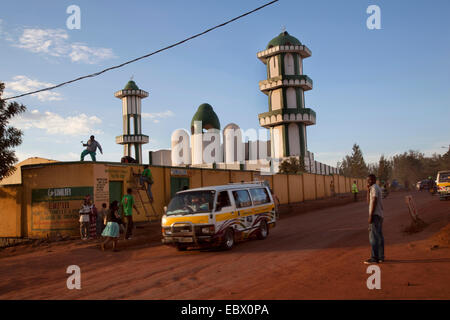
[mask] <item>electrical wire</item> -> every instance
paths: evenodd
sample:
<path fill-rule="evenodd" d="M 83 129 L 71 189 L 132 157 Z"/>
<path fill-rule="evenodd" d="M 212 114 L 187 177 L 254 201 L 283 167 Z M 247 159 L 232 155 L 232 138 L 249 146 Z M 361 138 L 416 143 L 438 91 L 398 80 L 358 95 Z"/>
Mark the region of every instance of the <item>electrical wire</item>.
<path fill-rule="evenodd" d="M 128 61 L 118 65 L 110 67 L 98 72 L 87 75 L 71 80 L 52 86 L 37 90 L 6 98 L 2 100 L 7 100 L 14 99 L 34 94 L 41 92 L 52 90 L 59 87 L 88 78 L 95 77 L 100 75 L 108 71 L 120 68 L 124 66 L 151 56 L 169 49 L 180 45 L 193 39 L 201 36 L 212 31 L 244 17 L 264 8 L 280 0 L 274 0 L 259 7 L 227 21 L 221 24 L 217 25 L 202 32 L 196 34 L 190 37 L 155 51 L 137 58 Z"/>

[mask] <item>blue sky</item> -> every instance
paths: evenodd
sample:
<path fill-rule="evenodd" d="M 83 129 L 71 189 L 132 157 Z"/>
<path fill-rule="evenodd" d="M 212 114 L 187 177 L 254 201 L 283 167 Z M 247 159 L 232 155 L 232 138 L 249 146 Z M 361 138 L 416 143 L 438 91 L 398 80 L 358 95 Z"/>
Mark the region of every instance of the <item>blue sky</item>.
<path fill-rule="evenodd" d="M 265 49 L 268 42 L 280 33 L 283 26 L 312 50 L 312 56 L 304 61 L 304 72 L 314 80 L 314 89 L 305 93 L 306 105 L 317 112 L 317 124 L 307 128 L 308 147 L 317 160 L 333 166 L 351 151 L 353 143 L 359 143 L 367 162 L 376 162 L 381 154 L 389 156 L 412 149 L 428 154 L 445 152 L 450 142 L 450 26 L 448 22 L 450 2 L 446 0 L 422 1 L 378 1 L 374 0 L 318 1 L 281 0 L 277 3 L 243 19 L 173 49 L 92 79 L 87 79 L 42 95 L 29 96 L 17 100 L 27 106 L 29 112 L 13 123 L 24 130 L 24 143 L 16 149 L 20 160 L 36 156 L 66 161 L 78 159 L 82 149 L 80 142 L 94 133 L 105 152 L 97 160 L 118 161 L 122 155 L 122 147 L 115 144 L 114 138 L 122 133 L 121 102 L 112 94 L 123 87 L 132 75 L 138 86 L 151 94 L 143 102 L 143 130 L 150 138 L 150 143 L 144 146 L 144 161 L 148 161 L 148 151 L 170 147 L 170 135 L 177 128 L 189 128 L 191 118 L 201 103 L 210 102 L 220 119 L 222 127 L 231 122 L 237 123 L 242 129 L 259 128 L 257 115 L 268 110 L 266 95 L 259 91 L 258 82 L 266 77 L 265 67 L 256 57 L 257 52 Z M 2 2 L 0 14 L 0 80 L 7 85 L 4 97 L 64 81 L 109 67 L 158 49 L 266 3 L 260 0 L 236 1 L 180 1 L 17 1 Z M 81 7 L 81 30 L 66 29 L 66 8 L 73 3 Z M 366 8 L 373 3 L 381 8 L 381 30 L 368 30 Z"/>

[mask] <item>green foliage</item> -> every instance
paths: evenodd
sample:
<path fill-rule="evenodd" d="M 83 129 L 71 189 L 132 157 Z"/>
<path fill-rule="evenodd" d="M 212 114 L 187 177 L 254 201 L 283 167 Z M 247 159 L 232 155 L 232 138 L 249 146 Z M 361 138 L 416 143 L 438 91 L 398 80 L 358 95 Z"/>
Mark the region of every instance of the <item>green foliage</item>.
<path fill-rule="evenodd" d="M 279 167 L 279 171 L 280 173 L 291 174 L 300 174 L 306 171 L 305 168 L 304 161 L 302 157 L 300 157 L 300 161 L 298 157 L 291 157 L 289 158 L 284 160 L 280 163 Z"/>
<path fill-rule="evenodd" d="M 366 178 L 369 172 L 369 169 L 364 160 L 362 152 L 359 146 L 355 143 L 352 149 L 352 155 L 350 156 L 347 155 L 338 165 L 339 173 L 345 176 L 357 178 Z"/>
<path fill-rule="evenodd" d="M 15 155 L 13 148 L 21 144 L 22 142 L 22 131 L 8 125 L 11 118 L 25 111 L 26 107 L 15 102 L 8 103 L 1 99 L 5 85 L 0 82 L 0 180 L 8 176 L 13 173 L 15 169 L 14 164 L 18 161 Z"/>
<path fill-rule="evenodd" d="M 425 157 L 425 155 L 418 151 L 410 150 L 401 154 L 398 154 L 387 160 L 382 154 L 378 163 L 369 165 L 369 172 L 375 174 L 380 181 L 387 181 L 392 182 L 394 179 L 407 188 L 413 187 L 416 182 L 426 179 L 431 176 L 435 180 L 438 171 L 445 170 L 450 170 L 450 149 L 443 155 L 434 154 L 430 157 Z"/>

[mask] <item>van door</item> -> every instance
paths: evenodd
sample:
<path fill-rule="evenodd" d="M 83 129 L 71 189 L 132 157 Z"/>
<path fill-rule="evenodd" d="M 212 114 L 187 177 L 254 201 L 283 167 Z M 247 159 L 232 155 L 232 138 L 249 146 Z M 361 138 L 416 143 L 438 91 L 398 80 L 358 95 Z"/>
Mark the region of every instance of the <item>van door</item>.
<path fill-rule="evenodd" d="M 216 232 L 222 230 L 226 228 L 232 224 L 232 220 L 236 217 L 234 204 L 231 202 L 230 197 L 229 191 L 220 191 L 217 195 L 215 206 L 214 215 L 216 230 Z"/>
<path fill-rule="evenodd" d="M 241 190 L 236 190 L 232 191 L 233 197 L 236 205 L 237 217 L 239 221 L 238 228 L 239 231 L 243 232 L 243 239 L 247 236 L 250 226 L 251 227 L 253 220 L 253 211 L 252 202 L 248 190 L 245 189 Z"/>

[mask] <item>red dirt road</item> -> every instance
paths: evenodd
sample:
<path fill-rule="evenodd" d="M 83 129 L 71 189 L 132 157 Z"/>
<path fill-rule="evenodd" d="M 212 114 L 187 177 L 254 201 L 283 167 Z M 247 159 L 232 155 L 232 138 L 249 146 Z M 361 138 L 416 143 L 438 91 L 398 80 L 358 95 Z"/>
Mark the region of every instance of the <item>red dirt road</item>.
<path fill-rule="evenodd" d="M 266 240 L 253 240 L 237 244 L 231 251 L 197 251 L 179 252 L 173 248 L 160 245 L 157 234 L 147 237 L 144 244 L 130 242 L 119 252 L 101 252 L 96 244 L 77 241 L 52 244 L 47 247 L 14 255 L 7 254 L 6 250 L 22 250 L 9 248 L 0 253 L 0 299 L 450 299 L 450 247 L 447 234 L 440 230 L 450 223 L 450 201 L 440 201 L 426 193 L 413 192 L 420 216 L 429 225 L 421 232 L 409 236 L 401 231 L 411 223 L 404 199 L 405 193 L 394 193 L 384 200 L 385 219 L 384 223 L 386 262 L 381 265 L 381 290 L 368 290 L 366 284 L 369 275 L 362 261 L 369 257 L 367 222 L 368 210 L 365 201 L 299 214 L 289 215 L 279 221 Z M 81 269 L 81 290 L 69 290 L 66 286 L 66 268 L 70 265 L 78 265 Z M 153 230 L 159 232 L 157 225 Z"/>

